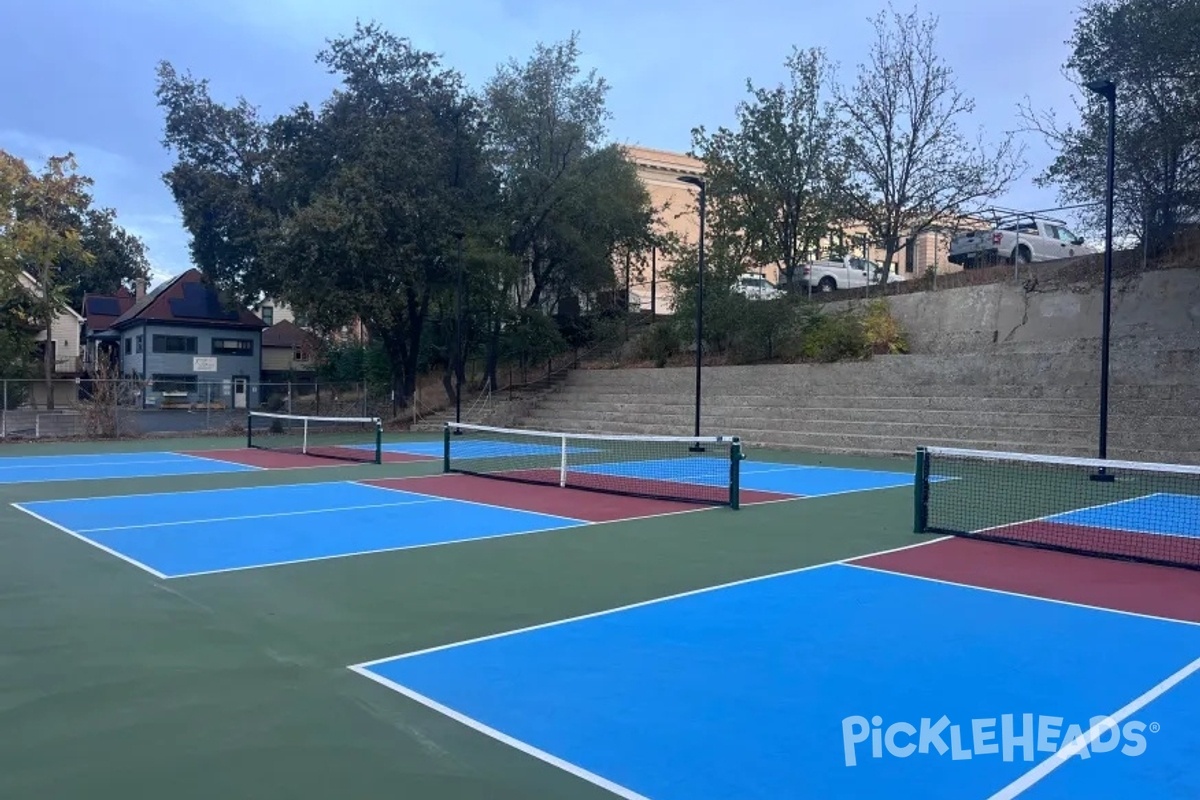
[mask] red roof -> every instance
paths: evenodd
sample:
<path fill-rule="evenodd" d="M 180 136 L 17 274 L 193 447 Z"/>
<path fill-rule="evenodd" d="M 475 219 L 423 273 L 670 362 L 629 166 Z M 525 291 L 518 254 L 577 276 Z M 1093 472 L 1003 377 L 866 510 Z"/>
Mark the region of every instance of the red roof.
<path fill-rule="evenodd" d="M 262 347 L 270 347 L 291 348 L 297 345 L 314 345 L 317 340 L 315 336 L 294 323 L 290 321 L 282 321 L 266 329 L 262 336 Z"/>
<path fill-rule="evenodd" d="M 93 332 L 100 332 L 109 329 L 115 321 L 136 304 L 134 296 L 126 287 L 121 287 L 115 295 L 95 295 L 85 294 L 82 308 L 87 327 Z"/>
<path fill-rule="evenodd" d="M 223 303 L 216 288 L 206 280 L 199 270 L 191 269 L 168 281 L 123 313 L 113 324 L 114 328 L 124 328 L 136 323 L 153 322 L 184 324 L 209 327 L 260 329 L 267 327 L 260 318 L 245 308 L 231 307 Z"/>

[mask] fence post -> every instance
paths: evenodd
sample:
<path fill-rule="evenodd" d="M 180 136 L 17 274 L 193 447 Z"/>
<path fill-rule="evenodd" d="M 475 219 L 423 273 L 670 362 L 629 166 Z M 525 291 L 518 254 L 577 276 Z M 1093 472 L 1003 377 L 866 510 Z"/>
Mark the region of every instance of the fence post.
<path fill-rule="evenodd" d="M 287 406 L 286 413 L 290 414 L 294 413 L 293 408 L 293 384 L 289 377 L 287 385 Z"/>
<path fill-rule="evenodd" d="M 2 405 L 0 405 L 0 438 L 6 438 L 6 418 L 8 406 L 8 379 L 3 379 L 0 383 L 2 383 L 2 390 L 3 394 Z"/>

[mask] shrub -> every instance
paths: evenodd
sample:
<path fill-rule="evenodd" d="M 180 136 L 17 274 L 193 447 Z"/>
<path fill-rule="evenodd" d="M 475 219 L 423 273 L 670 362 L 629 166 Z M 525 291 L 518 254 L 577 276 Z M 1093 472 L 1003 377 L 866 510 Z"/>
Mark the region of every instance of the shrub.
<path fill-rule="evenodd" d="M 669 322 L 661 321 L 653 324 L 639 341 L 639 358 L 652 361 L 656 367 L 664 367 L 672 357 L 680 351 L 680 341 L 673 325 Z"/>
<path fill-rule="evenodd" d="M 886 300 L 874 300 L 869 302 L 862 320 L 862 325 L 867 344 L 873 354 L 895 354 L 908 352 L 907 340 L 898 322 L 892 314 Z"/>
<path fill-rule="evenodd" d="M 801 335 L 799 351 L 803 359 L 829 363 L 849 359 L 861 359 L 869 357 L 871 351 L 863 325 L 858 315 L 850 311 L 816 315 L 811 319 Z"/>

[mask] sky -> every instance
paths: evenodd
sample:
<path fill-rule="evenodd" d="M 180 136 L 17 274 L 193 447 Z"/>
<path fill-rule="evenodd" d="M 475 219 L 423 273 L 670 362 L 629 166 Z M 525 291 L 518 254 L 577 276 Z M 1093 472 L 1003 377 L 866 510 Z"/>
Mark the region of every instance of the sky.
<path fill-rule="evenodd" d="M 824 48 L 844 82 L 851 82 L 872 41 L 871 19 L 888 0 L 743 0 L 705 3 L 692 0 L 166 0 L 3 0 L 0 20 L 0 147 L 36 165 L 51 155 L 74 152 L 82 172 L 93 178 L 96 203 L 116 209 L 120 224 L 144 239 L 157 280 L 189 269 L 188 237 L 162 176 L 174 159 L 162 145 L 163 119 L 154 97 L 155 67 L 162 60 L 209 82 L 215 98 L 227 103 L 243 96 L 269 116 L 282 113 L 303 102 L 320 103 L 336 84 L 314 60 L 327 40 L 352 33 L 356 20 L 373 21 L 437 54 L 480 88 L 504 61 L 524 61 L 538 42 L 551 43 L 579 32 L 584 68 L 593 68 L 609 82 L 610 137 L 617 142 L 683 152 L 690 148 L 692 127 L 730 125 L 749 78 L 759 85 L 775 85 L 785 78 L 783 63 L 793 46 Z M 1038 109 L 1054 108 L 1072 118 L 1079 90 L 1061 74 L 1076 13 L 1075 0 L 920 0 L 918 11 L 939 17 L 938 48 L 963 91 L 977 103 L 973 117 L 961 121 L 964 132 L 994 140 L 1022 127 L 1017 108 L 1027 96 Z M 996 205 L 1036 211 L 1061 205 L 1054 190 L 1036 188 L 1033 179 L 1055 156 L 1037 135 L 1021 134 L 1029 170 Z M 896 0 L 899 11 L 914 7 Z"/>

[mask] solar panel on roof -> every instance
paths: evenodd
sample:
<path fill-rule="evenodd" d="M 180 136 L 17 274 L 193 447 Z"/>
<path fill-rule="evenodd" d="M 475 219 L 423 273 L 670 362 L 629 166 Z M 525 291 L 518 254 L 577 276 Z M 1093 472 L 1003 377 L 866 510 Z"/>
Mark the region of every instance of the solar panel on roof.
<path fill-rule="evenodd" d="M 111 297 L 89 297 L 87 303 L 86 313 L 102 316 L 118 316 L 122 313 L 118 299 Z"/>
<path fill-rule="evenodd" d="M 169 301 L 172 314 L 177 317 L 218 321 L 236 321 L 240 317 L 236 310 L 227 310 L 222 307 L 217 292 L 207 285 L 195 284 L 184 284 L 183 289 L 183 297 L 175 299 Z"/>

